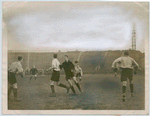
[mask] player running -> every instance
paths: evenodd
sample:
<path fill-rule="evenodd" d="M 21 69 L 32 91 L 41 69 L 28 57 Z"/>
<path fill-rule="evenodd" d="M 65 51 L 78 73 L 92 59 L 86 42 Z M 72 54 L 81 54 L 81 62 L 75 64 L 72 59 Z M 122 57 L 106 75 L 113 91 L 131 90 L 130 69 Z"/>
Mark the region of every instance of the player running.
<path fill-rule="evenodd" d="M 67 86 L 59 82 L 60 76 L 60 63 L 57 58 L 57 54 L 54 54 L 53 57 L 54 59 L 52 61 L 52 67 L 51 67 L 45 71 L 47 71 L 52 70 L 53 72 L 52 73 L 51 82 L 50 80 L 50 85 L 53 95 L 54 97 L 55 95 L 54 83 L 56 82 L 56 85 L 63 88 L 66 88 L 68 94 L 70 88 Z"/>
<path fill-rule="evenodd" d="M 33 76 L 35 79 L 36 80 L 38 73 L 38 71 L 34 65 L 32 69 L 31 67 L 30 73 L 31 75 L 29 83 L 30 82 L 31 84 L 31 80 Z"/>
<path fill-rule="evenodd" d="M 70 86 L 70 87 L 74 94 L 76 93 L 73 86 L 73 85 L 71 80 L 72 78 L 80 92 L 82 93 L 84 91 L 82 91 L 80 86 L 75 76 L 74 75 L 75 68 L 74 64 L 70 61 L 67 55 L 65 55 L 65 62 L 63 62 L 61 66 L 60 65 L 61 69 L 63 68 L 65 72 L 66 76 L 66 80 L 67 80 Z"/>
<path fill-rule="evenodd" d="M 134 93 L 133 92 L 133 72 L 135 69 L 135 73 L 138 69 L 140 69 L 138 64 L 133 58 L 129 57 L 129 53 L 126 51 L 125 51 L 123 56 L 116 59 L 112 64 L 112 68 L 117 70 L 116 67 L 116 66 L 119 62 L 120 66 L 121 71 L 122 69 L 121 74 L 122 90 L 123 94 L 123 98 L 122 99 L 124 103 L 125 101 L 126 96 L 125 91 L 126 93 L 127 78 L 129 79 L 130 83 L 131 96 L 133 97 Z"/>
<path fill-rule="evenodd" d="M 75 61 L 75 76 L 80 79 L 79 80 L 80 82 L 83 74 L 82 68 L 79 66 L 78 61 Z"/>
<path fill-rule="evenodd" d="M 22 78 L 23 76 L 23 69 L 21 63 L 23 59 L 21 56 L 18 56 L 18 61 L 13 62 L 10 66 L 8 70 L 8 99 L 9 99 L 11 91 L 13 91 L 14 97 L 14 101 L 20 101 L 20 99 L 18 99 L 17 94 L 17 87 L 18 89 L 17 85 L 17 81 L 16 76 L 17 74 L 21 75 Z"/>

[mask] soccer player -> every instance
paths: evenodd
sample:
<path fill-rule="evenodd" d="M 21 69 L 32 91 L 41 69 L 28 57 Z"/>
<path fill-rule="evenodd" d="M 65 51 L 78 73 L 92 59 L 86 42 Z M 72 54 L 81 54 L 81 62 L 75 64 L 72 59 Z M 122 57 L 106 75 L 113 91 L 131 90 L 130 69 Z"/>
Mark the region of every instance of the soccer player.
<path fill-rule="evenodd" d="M 123 56 L 120 57 L 115 60 L 112 64 L 112 68 L 115 69 L 117 64 L 119 63 L 120 65 L 121 71 L 122 69 L 121 74 L 122 90 L 123 94 L 123 98 L 122 99 L 124 103 L 125 101 L 126 96 L 125 91 L 126 93 L 127 78 L 129 79 L 130 83 L 131 96 L 133 97 L 134 96 L 133 89 L 133 73 L 135 68 L 136 72 L 139 68 L 140 69 L 138 64 L 133 58 L 129 57 L 129 55 L 128 51 L 125 51 Z"/>
<path fill-rule="evenodd" d="M 13 62 L 10 66 L 8 70 L 8 100 L 11 92 L 12 91 L 13 91 L 14 97 L 14 101 L 20 101 L 20 99 L 18 99 L 17 94 L 17 87 L 18 89 L 17 85 L 16 74 L 22 75 L 20 76 L 23 77 L 23 69 L 21 63 L 23 59 L 21 56 L 18 56 L 18 61 Z"/>
<path fill-rule="evenodd" d="M 83 74 L 82 68 L 79 66 L 78 61 L 75 61 L 75 75 L 78 79 L 79 77 L 80 82 L 81 80 L 81 78 Z"/>
<path fill-rule="evenodd" d="M 70 61 L 67 55 L 65 55 L 65 62 L 63 62 L 61 66 L 60 65 L 61 69 L 63 68 L 65 72 L 66 76 L 66 80 L 67 80 L 70 86 L 70 87 L 74 94 L 76 93 L 73 86 L 73 85 L 71 80 L 72 78 L 80 92 L 82 93 L 84 91 L 82 91 L 80 86 L 75 76 L 74 75 L 75 68 L 74 64 Z"/>
<path fill-rule="evenodd" d="M 59 82 L 60 76 L 60 63 L 57 58 L 57 54 L 54 54 L 53 57 L 54 59 L 52 61 L 52 67 L 51 67 L 45 71 L 47 71 L 52 70 L 52 72 L 53 70 L 52 75 L 50 83 L 50 86 L 53 94 L 55 97 L 55 93 L 54 84 L 56 81 L 56 85 L 60 87 L 65 88 L 67 89 L 67 93 L 68 93 L 70 88 L 67 86 Z"/>
<path fill-rule="evenodd" d="M 36 80 L 38 73 L 38 71 L 34 65 L 32 69 L 31 67 L 30 73 L 31 75 L 29 83 L 30 82 L 31 82 L 32 77 L 36 78 L 34 79 Z"/>

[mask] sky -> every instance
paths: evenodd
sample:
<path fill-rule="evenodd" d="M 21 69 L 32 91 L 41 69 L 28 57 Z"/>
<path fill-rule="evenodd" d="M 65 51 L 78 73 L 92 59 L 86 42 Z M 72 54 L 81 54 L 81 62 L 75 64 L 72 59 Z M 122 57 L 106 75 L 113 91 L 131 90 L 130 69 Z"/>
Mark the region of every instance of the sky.
<path fill-rule="evenodd" d="M 135 25 L 136 35 L 136 46 L 137 50 L 144 52 L 144 41 L 149 38 L 149 12 L 149 8 L 148 3 L 126 2 L 12 2 L 3 2 L 3 21 L 6 25 L 7 33 L 8 46 L 8 50 L 43 50 L 56 51 L 60 50 L 62 51 L 79 50 L 83 51 L 88 50 L 120 50 L 131 49 L 132 43 L 132 35 L 133 25 Z"/>

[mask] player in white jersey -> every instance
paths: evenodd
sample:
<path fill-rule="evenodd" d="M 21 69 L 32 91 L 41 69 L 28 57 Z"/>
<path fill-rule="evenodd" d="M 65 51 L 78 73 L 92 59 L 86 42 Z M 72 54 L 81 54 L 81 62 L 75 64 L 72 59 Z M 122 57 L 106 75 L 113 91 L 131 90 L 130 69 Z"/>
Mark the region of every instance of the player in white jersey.
<path fill-rule="evenodd" d="M 11 92 L 12 90 L 14 94 L 14 100 L 16 101 L 20 101 L 17 97 L 17 85 L 16 74 L 20 74 L 23 78 L 23 69 L 21 64 L 22 60 L 23 60 L 21 56 L 19 56 L 18 59 L 18 61 L 14 62 L 9 66 L 8 73 L 8 87 L 9 85 L 8 90 L 8 100 Z"/>
<path fill-rule="evenodd" d="M 131 96 L 133 96 L 133 76 L 134 68 L 136 72 L 139 68 L 140 69 L 138 64 L 133 58 L 129 57 L 129 53 L 126 51 L 125 51 L 123 56 L 116 59 L 112 64 L 112 67 L 114 70 L 118 67 L 116 67 L 118 63 L 120 66 L 121 71 L 122 69 L 121 74 L 121 81 L 123 85 L 122 84 L 123 99 L 122 99 L 124 103 L 125 99 L 126 95 L 125 96 L 127 82 L 127 78 L 129 79 L 130 83 Z"/>
<path fill-rule="evenodd" d="M 80 82 L 83 74 L 82 68 L 79 66 L 78 61 L 75 61 L 75 75 L 78 79 L 79 77 Z"/>
<path fill-rule="evenodd" d="M 56 85 L 60 87 L 66 88 L 67 89 L 67 93 L 68 93 L 70 88 L 67 86 L 59 82 L 60 76 L 60 63 L 57 58 L 57 54 L 55 54 L 53 55 L 54 59 L 52 61 L 52 68 L 51 66 L 48 70 L 47 68 L 47 71 L 52 70 L 53 71 L 50 83 L 51 91 L 52 89 L 53 96 L 55 96 L 55 93 L 54 84 L 56 81 Z"/>

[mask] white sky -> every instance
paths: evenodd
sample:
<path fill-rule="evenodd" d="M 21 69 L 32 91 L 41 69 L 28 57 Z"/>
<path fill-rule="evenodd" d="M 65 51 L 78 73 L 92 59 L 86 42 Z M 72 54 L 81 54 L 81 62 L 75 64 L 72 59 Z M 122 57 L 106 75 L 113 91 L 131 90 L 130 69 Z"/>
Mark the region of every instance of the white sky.
<path fill-rule="evenodd" d="M 8 50 L 45 50 L 55 51 L 59 50 L 63 51 L 74 50 L 78 49 L 79 50 L 120 50 L 127 49 L 131 48 L 133 23 L 135 23 L 136 34 L 137 44 L 137 50 L 144 51 L 144 39 L 148 39 L 149 25 L 148 26 L 149 18 L 148 20 L 149 10 L 148 3 L 143 3 L 127 2 L 125 3 L 113 2 L 55 2 L 3 2 L 3 20 L 7 23 L 8 35 Z"/>

